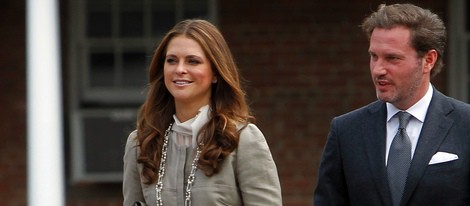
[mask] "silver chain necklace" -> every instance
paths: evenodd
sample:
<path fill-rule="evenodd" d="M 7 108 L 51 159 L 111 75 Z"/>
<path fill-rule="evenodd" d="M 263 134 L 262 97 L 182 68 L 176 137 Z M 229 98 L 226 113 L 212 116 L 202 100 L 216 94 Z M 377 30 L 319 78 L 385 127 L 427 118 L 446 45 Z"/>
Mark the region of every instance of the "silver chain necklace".
<path fill-rule="evenodd" d="M 168 137 L 173 123 L 171 123 L 166 131 L 165 131 L 161 157 L 160 165 L 158 173 L 158 180 L 156 186 L 156 200 L 157 206 L 163 206 L 162 194 L 163 184 L 163 177 L 165 173 L 165 168 L 167 155 L 168 145 Z M 197 147 L 195 157 L 192 162 L 191 166 L 191 170 L 189 175 L 188 178 L 188 182 L 186 186 L 185 199 L 185 206 L 191 206 L 191 195 L 192 185 L 194 184 L 195 178 L 195 174 L 197 170 L 197 162 L 199 158 L 201 151 L 199 147 L 199 146 L 203 146 L 201 144 Z"/>

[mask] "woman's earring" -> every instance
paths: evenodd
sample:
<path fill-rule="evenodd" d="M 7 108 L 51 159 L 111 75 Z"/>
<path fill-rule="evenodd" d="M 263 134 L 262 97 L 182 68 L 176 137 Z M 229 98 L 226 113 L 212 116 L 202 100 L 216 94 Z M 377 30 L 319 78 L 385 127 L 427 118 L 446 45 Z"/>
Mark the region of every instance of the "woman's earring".
<path fill-rule="evenodd" d="M 213 84 L 217 83 L 217 79 L 215 77 L 212 81 Z"/>

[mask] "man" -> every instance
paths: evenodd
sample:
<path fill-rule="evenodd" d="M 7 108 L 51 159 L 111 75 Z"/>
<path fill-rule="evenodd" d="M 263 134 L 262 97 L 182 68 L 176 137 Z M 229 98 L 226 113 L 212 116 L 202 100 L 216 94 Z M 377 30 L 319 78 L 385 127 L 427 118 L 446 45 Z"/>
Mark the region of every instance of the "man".
<path fill-rule="evenodd" d="M 443 66 L 442 60 L 446 39 L 445 26 L 441 19 L 430 11 L 410 4 L 396 4 L 392 5 L 381 5 L 378 10 L 365 19 L 361 26 L 369 39 L 370 69 L 378 100 L 364 107 L 333 119 L 320 166 L 318 184 L 314 194 L 314 206 L 330 205 L 386 206 L 451 206 L 470 205 L 470 106 L 442 94 L 431 85 L 430 80 Z"/>

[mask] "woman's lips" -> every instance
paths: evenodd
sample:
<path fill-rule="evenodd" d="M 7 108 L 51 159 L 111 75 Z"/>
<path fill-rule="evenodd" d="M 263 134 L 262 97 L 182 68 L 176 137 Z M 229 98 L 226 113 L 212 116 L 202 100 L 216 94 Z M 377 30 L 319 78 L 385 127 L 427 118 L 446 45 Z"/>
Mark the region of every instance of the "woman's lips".
<path fill-rule="evenodd" d="M 186 80 L 176 80 L 172 82 L 175 83 L 177 85 L 181 85 L 182 86 L 187 85 L 192 83 L 192 81 Z"/>

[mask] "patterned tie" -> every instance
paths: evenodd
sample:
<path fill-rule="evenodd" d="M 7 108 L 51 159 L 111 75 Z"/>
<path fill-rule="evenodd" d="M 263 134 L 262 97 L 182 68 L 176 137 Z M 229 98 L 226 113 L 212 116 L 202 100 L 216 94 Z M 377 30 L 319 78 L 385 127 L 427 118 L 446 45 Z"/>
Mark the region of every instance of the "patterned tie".
<path fill-rule="evenodd" d="M 406 132 L 406 126 L 411 118 L 411 114 L 404 112 L 397 113 L 399 120 L 399 127 L 397 133 L 394 138 L 390 147 L 388 159 L 387 164 L 387 174 L 393 202 L 393 206 L 399 206 L 403 194 L 407 176 L 411 161 L 411 143 L 409 137 Z"/>

